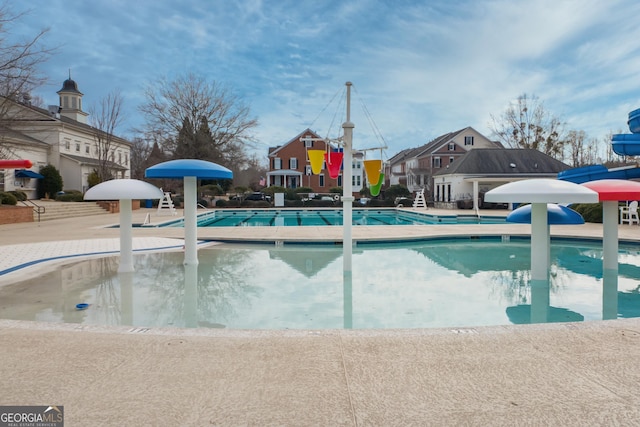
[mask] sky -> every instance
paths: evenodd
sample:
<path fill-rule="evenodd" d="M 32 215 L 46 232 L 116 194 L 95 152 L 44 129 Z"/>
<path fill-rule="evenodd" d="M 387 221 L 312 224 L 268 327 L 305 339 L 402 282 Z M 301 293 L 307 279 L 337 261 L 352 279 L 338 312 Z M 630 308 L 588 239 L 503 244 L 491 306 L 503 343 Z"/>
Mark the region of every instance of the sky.
<path fill-rule="evenodd" d="M 309 127 L 321 136 L 338 137 L 346 108 L 340 104 L 347 80 L 352 82 L 351 120 L 355 125 L 353 146 L 357 149 L 387 147 L 381 154 L 386 159 L 406 148 L 421 146 L 437 136 L 470 126 L 490 138 L 492 117 L 499 117 L 519 95 L 536 96 L 548 111 L 566 122 L 567 129 L 584 130 L 590 138 L 605 139 L 608 133 L 627 133 L 628 112 L 640 108 L 640 3 L 636 0 L 399 0 L 393 1 L 371 0 L 180 0 L 33 0 L 12 5 L 13 12 L 27 12 L 10 29 L 15 37 L 26 37 L 48 27 L 43 44 L 57 51 L 41 68 L 49 83 L 34 92 L 48 104 L 58 104 L 56 92 L 70 73 L 82 93 L 85 112 L 115 89 L 123 94 L 126 117 L 117 134 L 128 136 L 145 122 L 137 108 L 145 102 L 144 89 L 162 78 L 171 79 L 191 73 L 226 86 L 248 106 L 260 125 L 252 130 L 257 155 L 266 157 L 269 147 L 282 145 Z"/>

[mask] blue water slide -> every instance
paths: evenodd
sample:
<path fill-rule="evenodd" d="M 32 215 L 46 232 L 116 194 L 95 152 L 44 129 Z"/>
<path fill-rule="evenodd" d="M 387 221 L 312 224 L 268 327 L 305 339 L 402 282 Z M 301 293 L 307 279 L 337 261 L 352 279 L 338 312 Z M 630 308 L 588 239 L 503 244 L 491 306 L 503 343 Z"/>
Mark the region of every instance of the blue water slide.
<path fill-rule="evenodd" d="M 640 133 L 640 109 L 637 109 L 629 113 L 629 117 L 628 124 L 630 131 L 635 134 L 636 133 Z"/>
<path fill-rule="evenodd" d="M 636 134 L 614 134 L 612 137 L 612 149 L 616 154 L 620 155 L 633 156 L 640 155 L 640 133 Z"/>
<path fill-rule="evenodd" d="M 640 155 L 640 109 L 635 110 L 630 112 L 628 122 L 629 130 L 633 133 L 629 134 L 616 134 L 612 136 L 612 149 L 616 154 L 630 156 Z"/>
<path fill-rule="evenodd" d="M 559 179 L 579 184 L 596 180 L 605 179 L 622 179 L 627 180 L 640 178 L 640 168 L 636 165 L 632 166 L 608 169 L 602 165 L 591 165 L 593 166 L 588 166 L 566 170 L 559 173 L 557 177 Z"/>

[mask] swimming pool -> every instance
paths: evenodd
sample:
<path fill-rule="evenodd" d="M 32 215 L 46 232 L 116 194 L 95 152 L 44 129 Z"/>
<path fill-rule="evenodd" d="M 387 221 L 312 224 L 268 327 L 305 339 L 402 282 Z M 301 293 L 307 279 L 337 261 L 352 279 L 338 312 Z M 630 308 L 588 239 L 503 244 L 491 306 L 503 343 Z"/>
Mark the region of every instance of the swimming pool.
<path fill-rule="evenodd" d="M 372 244 L 354 249 L 352 274 L 344 275 L 342 269 L 342 249 L 330 246 L 302 246 L 220 245 L 199 249 L 199 266 L 182 266 L 182 252 L 149 253 L 134 255 L 136 273 L 117 274 L 118 257 L 92 259 L 69 263 L 43 275 L 0 288 L 0 318 L 86 324 L 129 325 L 148 328 L 165 326 L 246 329 L 324 329 L 345 328 L 366 329 L 456 327 L 568 321 L 587 321 L 616 318 L 640 317 L 640 247 L 621 244 L 619 276 L 609 277 L 602 272 L 602 246 L 583 241 L 554 240 L 551 249 L 551 279 L 546 285 L 530 281 L 530 244 L 528 239 L 512 238 L 510 242 L 488 237 L 477 239 L 464 238 L 406 244 Z M 76 304 L 90 304 L 86 310 L 76 310 Z"/>
<path fill-rule="evenodd" d="M 332 209 L 224 209 L 208 212 L 198 215 L 197 227 L 241 227 L 264 226 L 343 226 L 343 214 L 342 209 Z M 446 224 L 484 224 L 505 223 L 505 217 L 495 216 L 459 215 L 434 215 L 391 208 L 381 209 L 354 209 L 352 215 L 352 222 L 353 226 L 366 225 L 405 225 Z M 183 220 L 177 220 L 162 224 L 164 226 L 183 227 Z"/>

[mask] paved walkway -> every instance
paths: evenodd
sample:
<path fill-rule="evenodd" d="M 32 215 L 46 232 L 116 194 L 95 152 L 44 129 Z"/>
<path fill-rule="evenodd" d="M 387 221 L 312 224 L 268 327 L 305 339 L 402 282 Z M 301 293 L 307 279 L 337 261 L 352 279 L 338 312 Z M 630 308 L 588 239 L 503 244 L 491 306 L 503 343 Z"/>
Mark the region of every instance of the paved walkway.
<path fill-rule="evenodd" d="M 388 330 L 267 331 L 110 327 L 0 320 L 0 405 L 64 405 L 66 425 L 172 425 L 191 426 L 214 425 L 288 425 L 295 426 L 480 425 L 640 425 L 640 319 L 580 323 L 448 329 Z M 117 214 L 94 217 L 65 219 L 36 224 L 0 225 L 0 262 L 3 268 L 43 257 L 84 252 L 113 251 L 119 230 L 102 226 L 118 222 Z M 519 225 L 483 226 L 438 226 L 359 229 L 354 238 L 367 238 L 367 232 L 387 238 L 453 233 L 527 234 L 530 227 Z M 256 230 L 208 230 L 208 238 L 312 239 L 339 238 L 341 230 L 274 227 L 269 235 L 256 236 Z M 181 229 L 135 229 L 134 246 L 140 249 L 181 245 Z M 552 229 L 552 233 L 596 238 L 601 236 L 602 226 L 591 224 L 582 226 Z M 620 226 L 621 239 L 640 240 L 640 226 Z M 143 210 L 134 213 L 141 220 L 147 212 Z"/>

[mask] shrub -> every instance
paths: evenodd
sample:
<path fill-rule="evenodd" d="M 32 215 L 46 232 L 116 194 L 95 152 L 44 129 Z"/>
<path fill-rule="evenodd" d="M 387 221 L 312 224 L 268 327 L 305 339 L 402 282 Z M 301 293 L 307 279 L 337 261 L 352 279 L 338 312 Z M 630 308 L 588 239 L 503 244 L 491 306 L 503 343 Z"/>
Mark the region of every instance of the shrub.
<path fill-rule="evenodd" d="M 9 205 L 16 205 L 17 203 L 17 199 L 13 194 L 6 192 L 0 192 L 0 204 Z"/>
<path fill-rule="evenodd" d="M 312 188 L 308 187 L 299 187 L 295 189 L 296 194 L 297 193 L 312 193 L 314 192 Z"/>
<path fill-rule="evenodd" d="M 299 207 L 308 206 L 308 202 L 306 203 L 301 200 L 289 200 L 285 201 L 285 207 Z"/>
<path fill-rule="evenodd" d="M 402 185 L 396 184 L 398 185 L 392 185 L 387 188 L 384 193 L 385 198 L 393 201 L 398 197 L 412 197 L 412 195 L 408 188 Z"/>
<path fill-rule="evenodd" d="M 27 200 L 27 196 L 25 192 L 17 190 L 13 190 L 15 191 L 9 191 L 8 193 L 13 195 L 16 199 L 18 201 L 25 201 Z"/>
<path fill-rule="evenodd" d="M 581 214 L 586 222 L 595 223 L 602 223 L 602 203 L 592 204 L 578 204 L 570 205 L 569 207 L 574 210 Z"/>
<path fill-rule="evenodd" d="M 374 198 L 369 201 L 368 204 L 371 207 L 393 207 L 395 206 L 394 201 L 396 200 L 392 199 L 384 199 Z"/>
<path fill-rule="evenodd" d="M 63 194 L 57 195 L 55 198 L 56 201 L 65 202 L 80 202 L 84 201 L 82 193 L 75 191 L 71 191 L 73 192 L 66 192 Z"/>
<path fill-rule="evenodd" d="M 244 200 L 240 205 L 241 207 L 262 208 L 268 208 L 272 205 L 269 202 L 265 201 L 254 201 L 248 200 L 250 201 Z"/>
<path fill-rule="evenodd" d="M 342 187 L 333 187 L 329 189 L 329 192 L 332 193 L 342 194 L 343 192 L 343 191 Z"/>
<path fill-rule="evenodd" d="M 88 183 L 89 188 L 93 187 L 101 182 L 98 172 L 94 169 L 87 177 Z"/>
<path fill-rule="evenodd" d="M 199 201 L 198 199 L 198 204 L 204 206 L 205 208 L 209 207 L 209 203 L 208 200 L 204 199 L 200 199 Z"/>
<path fill-rule="evenodd" d="M 295 189 L 286 189 L 285 194 L 285 199 L 290 200 L 296 200 L 300 199 L 300 197 L 298 193 L 297 193 Z"/>

